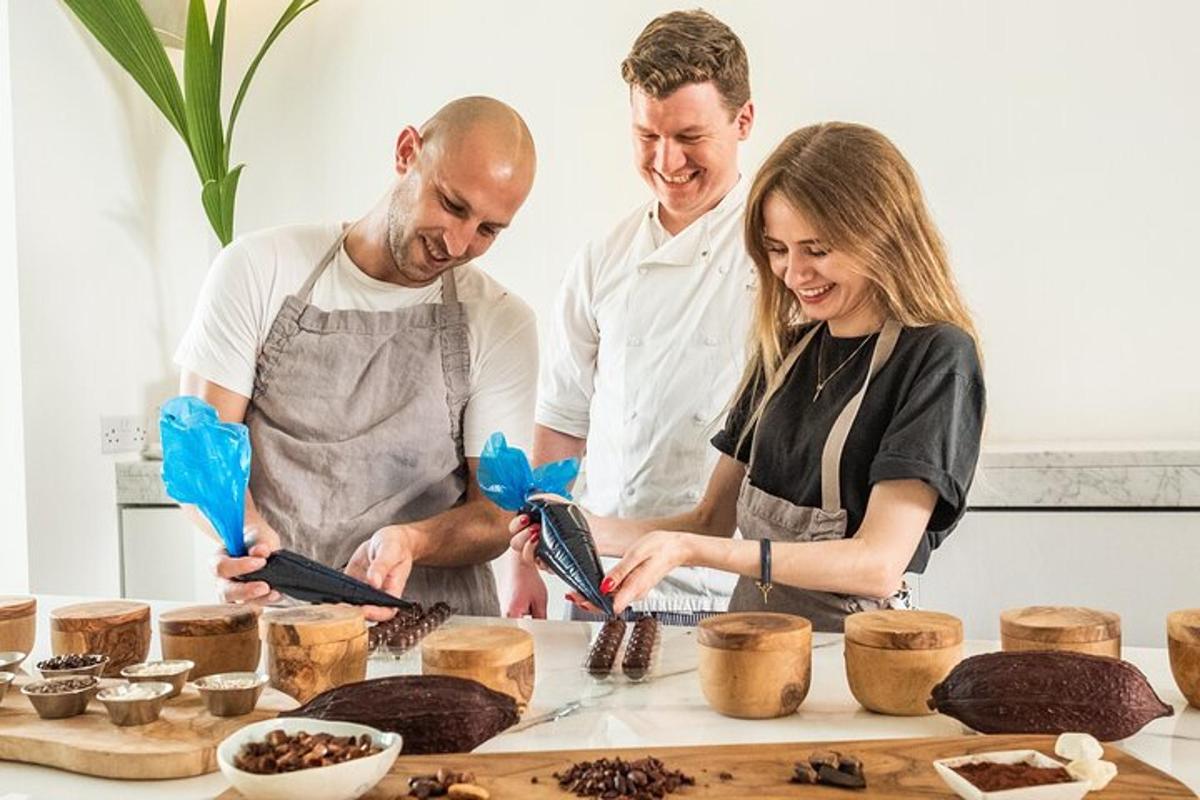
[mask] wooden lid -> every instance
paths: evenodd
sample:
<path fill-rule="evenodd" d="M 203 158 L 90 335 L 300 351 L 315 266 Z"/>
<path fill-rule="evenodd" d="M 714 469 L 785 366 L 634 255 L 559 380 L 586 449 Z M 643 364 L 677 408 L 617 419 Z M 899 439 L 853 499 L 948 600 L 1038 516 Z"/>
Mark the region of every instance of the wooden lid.
<path fill-rule="evenodd" d="M 89 602 L 65 606 L 52 610 L 50 616 L 52 628 L 61 631 L 73 631 L 94 630 L 98 624 L 109 625 L 119 625 L 132 622 L 149 621 L 151 608 L 147 604 L 133 601 L 114 600 Z"/>
<path fill-rule="evenodd" d="M 1181 642 L 1191 644 L 1200 644 L 1200 609 L 1178 610 L 1169 614 L 1167 625 L 1169 638 Z"/>
<path fill-rule="evenodd" d="M 845 619 L 845 639 L 859 645 L 876 648 L 894 650 L 928 650 L 952 646 L 962 643 L 963 629 L 961 621 L 955 616 L 941 612 L 912 610 L 879 610 L 852 614 Z"/>
<path fill-rule="evenodd" d="M 0 596 L 0 621 L 26 617 L 35 614 L 37 603 L 36 598 L 24 596 Z"/>
<path fill-rule="evenodd" d="M 1118 638 L 1121 632 L 1120 616 L 1115 613 L 1075 606 L 1031 606 L 1003 611 L 1001 615 L 1001 635 L 1034 642 L 1057 643 L 1082 643 L 1103 641 Z"/>
<path fill-rule="evenodd" d="M 520 628 L 505 626 L 469 626 L 463 627 L 444 628 L 433 632 L 423 640 L 421 647 L 422 661 L 432 666 L 451 669 L 478 666 L 502 666 L 517 663 L 529 658 L 534 652 L 533 636 Z"/>
<path fill-rule="evenodd" d="M 702 645 L 718 649 L 759 651 L 810 648 L 812 628 L 809 620 L 795 615 L 769 612 L 746 612 L 721 614 L 702 620 L 697 628 L 697 640 Z"/>
<path fill-rule="evenodd" d="M 340 605 L 314 605 L 271 610 L 263 614 L 262 621 L 267 630 L 266 637 L 271 644 L 298 646 L 307 646 L 348 640 L 366 634 L 366 623 L 361 610 L 355 607 Z"/>
<path fill-rule="evenodd" d="M 207 636 L 243 632 L 257 627 L 260 611 L 256 606 L 233 604 L 218 604 L 186 607 L 162 613 L 159 617 L 159 627 L 161 635 L 188 636 Z"/>

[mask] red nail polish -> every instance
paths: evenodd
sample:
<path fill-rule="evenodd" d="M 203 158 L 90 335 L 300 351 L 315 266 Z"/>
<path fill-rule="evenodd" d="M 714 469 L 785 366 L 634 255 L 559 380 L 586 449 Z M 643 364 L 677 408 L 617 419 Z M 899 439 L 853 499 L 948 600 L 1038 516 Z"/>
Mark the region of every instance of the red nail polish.
<path fill-rule="evenodd" d="M 602 581 L 599 587 L 601 594 L 607 594 L 611 593 L 614 587 L 614 583 L 612 579 L 606 576 Z"/>

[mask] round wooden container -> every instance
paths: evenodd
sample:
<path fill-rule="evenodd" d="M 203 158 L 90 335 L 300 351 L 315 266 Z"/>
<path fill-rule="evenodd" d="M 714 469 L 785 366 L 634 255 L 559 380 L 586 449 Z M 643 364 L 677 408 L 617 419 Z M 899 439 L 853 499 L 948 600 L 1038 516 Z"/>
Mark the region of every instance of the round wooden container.
<path fill-rule="evenodd" d="M 1174 678 L 1181 692 L 1192 707 L 1200 708 L 1200 609 L 1191 609 L 1172 612 L 1168 617 L 1168 648 L 1171 667 Z"/>
<path fill-rule="evenodd" d="M 35 598 L 22 596 L 0 596 L 0 651 L 19 651 L 27 654 L 31 653 L 35 641 L 37 602 Z"/>
<path fill-rule="evenodd" d="M 440 629 L 424 639 L 421 646 L 422 670 L 425 675 L 450 675 L 474 680 L 496 691 L 510 695 L 523 707 L 528 705 L 534 691 L 535 669 L 533 637 L 527 632 L 515 627 L 501 626 L 471 626 Z"/>
<path fill-rule="evenodd" d="M 844 652 L 847 678 L 852 694 L 868 710 L 883 714 L 902 716 L 916 716 L 934 713 L 927 705 L 933 686 L 941 682 L 962 658 L 963 631 L 961 621 L 952 615 L 938 612 L 910 610 L 881 610 L 852 614 L 845 619 Z"/>
<path fill-rule="evenodd" d="M 76 653 L 102 653 L 111 659 L 103 672 L 103 676 L 117 676 L 124 667 L 145 661 L 149 653 L 151 638 L 150 607 L 144 603 L 120 600 L 91 602 L 66 606 L 53 610 L 50 615 L 51 645 L 53 655 Z"/>
<path fill-rule="evenodd" d="M 266 631 L 268 673 L 272 686 L 302 703 L 331 688 L 365 679 L 368 650 L 368 634 L 362 611 L 354 607 L 335 605 L 315 605 L 266 611 L 261 619 Z"/>
<path fill-rule="evenodd" d="M 699 649 L 699 675 L 702 690 L 707 701 L 718 713 L 739 718 L 773 718 L 793 714 L 808 694 L 811 678 L 811 646 L 812 628 L 809 620 L 794 615 L 766 612 L 749 612 L 718 615 L 701 621 L 697 630 Z"/>
<path fill-rule="evenodd" d="M 165 660 L 187 659 L 196 663 L 188 677 L 192 680 L 222 672 L 257 672 L 261 654 L 261 642 L 259 634 L 259 610 L 255 606 L 231 604 L 189 606 L 160 614 L 158 621 L 162 654 Z"/>
<path fill-rule="evenodd" d="M 1071 606 L 1030 606 L 1003 611 L 1001 615 L 1001 634 L 1002 650 L 1009 651 L 1044 650 L 1069 651 L 1120 658 L 1121 652 L 1121 625 L 1119 615 L 1111 612 Z"/>

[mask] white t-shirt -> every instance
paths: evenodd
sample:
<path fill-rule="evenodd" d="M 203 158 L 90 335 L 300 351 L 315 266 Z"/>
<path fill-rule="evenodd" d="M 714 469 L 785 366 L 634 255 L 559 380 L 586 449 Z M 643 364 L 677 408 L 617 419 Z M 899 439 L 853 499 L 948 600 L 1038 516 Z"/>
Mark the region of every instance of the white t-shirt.
<path fill-rule="evenodd" d="M 676 514 L 696 506 L 720 454 L 709 441 L 720 428 L 745 365 L 756 284 L 754 266 L 744 246 L 742 226 L 748 183 L 742 178 L 717 206 L 672 238 L 661 226 L 653 200 L 635 211 L 603 238 L 585 245 L 567 270 L 546 334 L 536 416 L 538 424 L 586 440 L 585 470 L 577 489 L 580 505 L 597 514 L 630 518 Z M 637 608 L 668 611 L 714 610 L 726 606 L 736 575 L 688 567 L 673 571 Z"/>
<path fill-rule="evenodd" d="M 258 355 L 286 296 L 298 292 L 315 266 L 337 239 L 342 226 L 335 224 L 295 225 L 258 231 L 239 238 L 217 256 L 202 289 L 190 324 L 174 356 L 180 367 L 247 398 L 252 395 Z M 464 446 L 467 457 L 477 457 L 490 433 L 503 430 L 510 443 L 528 450 L 531 445 L 538 356 L 536 317 L 528 305 L 470 262 L 454 269 L 459 299 L 465 305 L 470 351 L 470 391 L 464 418 Z M 309 302 L 324 310 L 388 311 L 420 304 L 441 302 L 441 280 L 416 290 L 377 280 L 362 272 L 342 248 L 317 281 Z"/>

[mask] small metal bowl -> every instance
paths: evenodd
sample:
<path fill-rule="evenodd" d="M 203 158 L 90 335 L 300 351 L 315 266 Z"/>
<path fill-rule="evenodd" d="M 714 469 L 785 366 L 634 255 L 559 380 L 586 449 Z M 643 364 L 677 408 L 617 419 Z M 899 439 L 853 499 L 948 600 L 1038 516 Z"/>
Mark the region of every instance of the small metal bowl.
<path fill-rule="evenodd" d="M 1 704 L 10 686 L 15 678 L 15 674 L 11 672 L 0 671 L 0 702 Z"/>
<path fill-rule="evenodd" d="M 87 654 L 63 654 L 62 658 L 71 655 L 81 655 L 91 661 L 88 665 L 69 669 L 55 669 L 42 666 L 51 663 L 54 659 L 48 659 L 38 662 L 35 666 L 44 679 L 69 676 L 88 675 L 99 677 L 107 666 L 110 660 L 107 655 L 92 653 Z M 52 658 L 59 658 L 59 655 Z"/>
<path fill-rule="evenodd" d="M 267 676 L 252 672 L 229 672 L 209 675 L 201 678 L 194 682 L 202 697 L 210 714 L 220 717 L 238 716 L 250 713 L 254 708 L 268 680 Z"/>
<path fill-rule="evenodd" d="M 59 719 L 71 717 L 81 714 L 86 710 L 88 704 L 99 689 L 100 683 L 95 675 L 71 675 L 73 676 L 58 677 L 32 682 L 22 687 L 21 691 L 28 699 L 39 716 L 44 719 Z M 90 683 L 79 688 L 49 693 L 35 691 L 42 686 L 69 683 L 78 679 L 88 679 Z"/>
<path fill-rule="evenodd" d="M 196 665 L 193 661 L 184 659 L 147 662 L 128 666 L 121 670 L 120 675 L 131 683 L 154 682 L 170 683 L 172 690 L 168 697 L 173 698 L 180 694 L 190 672 Z"/>
<path fill-rule="evenodd" d="M 0 653 L 0 671 L 10 672 L 15 673 L 19 668 L 21 664 L 27 657 L 26 653 L 18 651 L 6 651 Z"/>
<path fill-rule="evenodd" d="M 173 690 L 173 684 L 162 681 L 109 686 L 100 690 L 96 697 L 106 708 L 113 723 L 119 726 L 133 726 L 147 724 L 158 719 L 163 705 Z"/>

